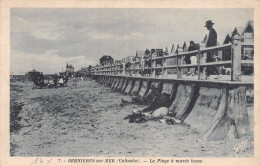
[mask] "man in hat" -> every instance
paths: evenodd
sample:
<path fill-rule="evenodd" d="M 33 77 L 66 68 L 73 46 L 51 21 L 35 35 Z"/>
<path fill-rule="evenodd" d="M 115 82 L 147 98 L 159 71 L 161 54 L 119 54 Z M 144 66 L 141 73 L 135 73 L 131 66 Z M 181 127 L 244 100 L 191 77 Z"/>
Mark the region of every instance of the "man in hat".
<path fill-rule="evenodd" d="M 206 47 L 210 47 L 217 46 L 217 34 L 214 28 L 213 29 L 213 25 L 216 23 L 214 23 L 210 20 L 208 20 L 207 22 L 206 20 L 206 25 L 203 27 L 206 27 L 209 32 L 208 39 L 207 37 Z"/>
<path fill-rule="evenodd" d="M 208 36 L 205 36 L 204 41 L 203 39 L 202 43 L 206 43 L 206 47 L 212 47 L 217 46 L 217 34 L 214 28 L 213 29 L 214 22 L 213 24 L 212 20 L 208 20 L 207 22 L 206 20 L 206 25 L 203 27 L 206 27 L 209 32 Z M 217 56 L 218 52 L 216 51 L 209 51 L 207 54 L 206 62 L 215 62 L 215 56 Z M 218 74 L 220 74 L 218 67 L 207 67 L 206 70 L 206 79 L 211 75 L 209 74 L 213 74 L 215 72 Z M 217 78 L 219 78 L 218 76 Z"/>

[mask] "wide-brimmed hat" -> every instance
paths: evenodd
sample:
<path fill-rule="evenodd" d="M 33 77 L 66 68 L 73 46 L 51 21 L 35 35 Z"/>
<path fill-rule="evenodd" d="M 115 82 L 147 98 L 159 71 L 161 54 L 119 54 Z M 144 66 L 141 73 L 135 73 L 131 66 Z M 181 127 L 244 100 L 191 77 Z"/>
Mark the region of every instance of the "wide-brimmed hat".
<path fill-rule="evenodd" d="M 203 27 L 208 27 L 206 26 L 211 25 L 216 24 L 211 21 L 213 20 L 208 20 L 208 22 L 207 20 L 205 24 L 207 24 Z"/>

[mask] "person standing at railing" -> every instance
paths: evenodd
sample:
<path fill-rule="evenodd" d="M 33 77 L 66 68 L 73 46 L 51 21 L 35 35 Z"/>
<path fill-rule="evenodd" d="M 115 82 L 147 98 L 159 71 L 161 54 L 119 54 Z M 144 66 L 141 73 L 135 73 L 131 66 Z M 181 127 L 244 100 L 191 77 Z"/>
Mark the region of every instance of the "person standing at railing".
<path fill-rule="evenodd" d="M 195 44 L 194 41 L 190 41 L 190 44 L 188 48 L 188 52 L 198 50 L 198 45 Z M 192 64 L 191 57 L 191 55 L 185 55 L 184 59 L 186 64 Z M 188 70 L 187 76 L 189 76 L 192 72 L 192 76 L 194 76 L 195 72 L 195 68 L 191 70 L 189 67 Z"/>
<path fill-rule="evenodd" d="M 127 72 L 128 75 L 131 76 L 131 69 L 130 71 L 131 67 L 131 62 L 129 61 L 128 60 L 125 64 L 125 68 Z"/>
<path fill-rule="evenodd" d="M 208 20 L 207 22 L 206 20 L 206 25 L 203 27 L 206 27 L 209 32 L 209 34 L 205 36 L 203 41 L 202 42 L 202 43 L 206 43 L 206 47 L 213 47 L 218 45 L 217 38 L 217 33 L 213 27 L 214 24 L 216 24 L 211 21 L 213 20 Z M 206 78 L 204 79 L 208 79 L 210 76 L 211 73 L 212 75 L 215 71 L 219 76 L 221 74 L 218 67 L 214 67 L 209 66 L 211 67 L 206 67 Z M 218 52 L 216 51 L 210 51 L 206 53 L 208 54 L 207 55 L 206 62 L 215 62 Z M 217 78 L 219 78 L 218 76 Z"/>
<path fill-rule="evenodd" d="M 151 57 L 152 59 L 152 54 L 150 50 L 146 49 L 145 54 L 143 58 L 144 62 L 144 68 L 146 68 L 147 67 L 151 67 L 151 62 L 152 64 Z M 143 75 L 146 76 L 150 76 L 151 75 L 151 71 L 150 70 L 146 70 L 144 69 L 144 71 Z"/>
<path fill-rule="evenodd" d="M 164 54 L 164 55 L 168 56 L 166 55 L 169 55 L 168 50 L 166 45 L 166 48 Z"/>

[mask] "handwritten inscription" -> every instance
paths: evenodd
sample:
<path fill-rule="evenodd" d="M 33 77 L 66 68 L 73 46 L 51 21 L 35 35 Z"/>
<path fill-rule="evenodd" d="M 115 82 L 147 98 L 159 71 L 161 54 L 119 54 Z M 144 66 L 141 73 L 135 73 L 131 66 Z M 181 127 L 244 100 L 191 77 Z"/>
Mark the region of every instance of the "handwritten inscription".
<path fill-rule="evenodd" d="M 45 160 L 41 158 L 37 158 L 30 164 L 33 165 L 42 165 L 47 166 L 45 165 L 51 164 L 52 159 L 47 159 Z"/>

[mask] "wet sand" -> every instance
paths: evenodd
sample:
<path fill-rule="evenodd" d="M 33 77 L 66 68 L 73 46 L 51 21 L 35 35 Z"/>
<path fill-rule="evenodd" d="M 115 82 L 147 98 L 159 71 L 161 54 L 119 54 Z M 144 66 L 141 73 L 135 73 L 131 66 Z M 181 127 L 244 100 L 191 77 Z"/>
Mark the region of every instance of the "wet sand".
<path fill-rule="evenodd" d="M 132 104 L 121 107 L 121 98 L 127 99 L 131 97 L 120 94 L 112 90 L 108 87 L 99 84 L 95 81 L 87 78 L 83 81 L 69 81 L 68 87 L 53 89 L 33 89 L 33 82 L 11 82 L 10 88 L 11 90 L 11 112 L 13 117 L 11 123 L 12 124 L 10 137 L 11 147 L 10 151 L 12 156 L 83 156 L 87 157 L 92 156 L 111 156 L 142 157 L 155 156 L 170 157 L 174 156 L 181 157 L 252 157 L 254 154 L 254 143 L 253 134 L 238 139 L 208 142 L 200 140 L 199 133 L 190 126 L 185 124 L 171 125 L 160 123 L 156 121 L 150 121 L 140 124 L 130 123 L 123 118 L 131 113 L 132 109 L 140 107 L 140 106 Z M 235 144 L 247 140 L 246 148 L 241 152 L 235 153 L 234 148 Z M 248 107 L 248 112 L 251 117 L 253 116 L 253 107 Z M 76 82 L 74 87 L 71 82 Z"/>

